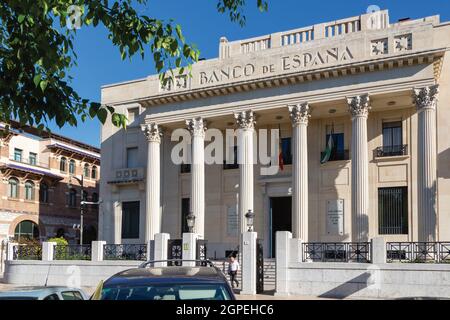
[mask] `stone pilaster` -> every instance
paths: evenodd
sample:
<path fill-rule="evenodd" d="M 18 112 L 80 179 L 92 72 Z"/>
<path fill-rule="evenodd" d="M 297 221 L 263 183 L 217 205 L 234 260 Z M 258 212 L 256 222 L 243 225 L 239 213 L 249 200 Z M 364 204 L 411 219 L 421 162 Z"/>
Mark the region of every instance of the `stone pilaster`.
<path fill-rule="evenodd" d="M 351 154 L 352 154 L 351 164 L 352 186 L 351 184 L 352 210 L 352 242 L 364 242 L 368 241 L 369 225 L 369 186 L 368 163 L 368 149 L 367 126 L 367 120 L 370 107 L 368 94 L 347 98 L 352 120 Z"/>
<path fill-rule="evenodd" d="M 418 241 L 437 241 L 437 233 L 436 186 L 437 178 L 436 155 L 436 105 L 438 93 L 438 85 L 435 85 L 427 87 L 415 89 L 413 96 L 418 112 Z"/>
<path fill-rule="evenodd" d="M 160 146 L 162 133 L 159 126 L 155 123 L 142 125 L 142 130 L 146 137 L 148 142 L 147 168 L 146 183 L 146 218 L 145 237 L 145 241 L 154 240 L 154 235 L 161 232 L 160 192 Z"/>
<path fill-rule="evenodd" d="M 253 138 L 255 122 L 255 114 L 250 110 L 235 113 L 236 122 L 238 126 L 238 161 L 240 169 L 239 196 L 239 208 L 240 230 L 241 233 L 247 231 L 245 215 L 248 211 L 254 209 L 254 179 L 253 166 L 254 162 L 253 155 L 254 138 Z"/>
<path fill-rule="evenodd" d="M 293 234 L 294 238 L 298 238 L 308 242 L 308 163 L 307 140 L 307 130 L 308 120 L 310 116 L 310 109 L 308 103 L 303 103 L 298 105 L 288 106 L 288 107 L 293 128 L 293 150 L 292 197 L 292 218 Z"/>
<path fill-rule="evenodd" d="M 196 217 L 194 231 L 196 233 L 202 238 L 204 237 L 205 213 L 205 189 L 204 144 L 206 126 L 206 122 L 200 116 L 186 121 L 186 124 L 191 134 L 192 157 L 191 172 L 191 210 Z"/>

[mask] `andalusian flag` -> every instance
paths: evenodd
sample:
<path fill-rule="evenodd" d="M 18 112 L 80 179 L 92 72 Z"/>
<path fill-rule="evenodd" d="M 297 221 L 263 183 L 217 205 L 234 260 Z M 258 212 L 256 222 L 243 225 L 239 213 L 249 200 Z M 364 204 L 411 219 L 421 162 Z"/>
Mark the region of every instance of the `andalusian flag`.
<path fill-rule="evenodd" d="M 325 151 L 322 154 L 321 164 L 328 162 L 330 158 L 334 147 L 333 134 L 334 132 L 333 127 L 332 127 L 327 144 Z"/>

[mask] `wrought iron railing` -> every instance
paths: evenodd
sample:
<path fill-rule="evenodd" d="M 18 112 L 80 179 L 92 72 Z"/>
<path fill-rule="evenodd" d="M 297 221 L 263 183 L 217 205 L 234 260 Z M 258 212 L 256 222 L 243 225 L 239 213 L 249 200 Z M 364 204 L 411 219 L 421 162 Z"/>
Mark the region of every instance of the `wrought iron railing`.
<path fill-rule="evenodd" d="M 396 262 L 419 263 L 450 263 L 450 242 L 387 242 L 386 246 L 387 256 L 387 262 Z"/>
<path fill-rule="evenodd" d="M 54 249 L 53 256 L 53 260 L 91 260 L 91 245 L 56 245 Z"/>
<path fill-rule="evenodd" d="M 328 161 L 335 161 L 348 160 L 350 159 L 350 155 L 349 150 L 338 150 L 334 149 L 331 153 L 329 158 Z M 324 157 L 326 152 L 324 151 L 325 152 L 321 152 L 320 158 L 321 162 Z"/>
<path fill-rule="evenodd" d="M 103 254 L 104 260 L 134 260 L 147 261 L 147 244 L 105 244 L 103 248 Z"/>
<path fill-rule="evenodd" d="M 377 147 L 376 152 L 376 157 L 380 157 L 397 156 L 407 155 L 407 145 L 394 145 L 392 146 L 387 146 Z"/>
<path fill-rule="evenodd" d="M 42 249 L 41 245 L 17 245 L 13 246 L 13 259 L 16 260 L 41 260 L 42 258 Z"/>
<path fill-rule="evenodd" d="M 343 242 L 333 243 L 329 242 L 319 243 L 312 242 L 310 243 L 303 243 L 303 261 L 322 262 L 350 262 L 369 263 L 371 259 L 371 249 L 370 242 Z"/>

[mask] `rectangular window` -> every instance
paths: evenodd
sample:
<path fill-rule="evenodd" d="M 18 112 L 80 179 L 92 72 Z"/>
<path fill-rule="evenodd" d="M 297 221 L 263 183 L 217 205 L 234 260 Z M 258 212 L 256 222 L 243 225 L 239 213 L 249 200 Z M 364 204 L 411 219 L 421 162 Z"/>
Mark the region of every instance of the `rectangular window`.
<path fill-rule="evenodd" d="M 405 149 L 403 145 L 402 128 L 402 121 L 397 121 L 393 122 L 383 122 L 382 134 L 383 140 L 383 145 L 381 149 L 381 153 L 379 152 L 378 156 L 392 156 L 401 155 L 405 154 Z"/>
<path fill-rule="evenodd" d="M 135 201 L 131 202 L 122 202 L 122 239 L 139 239 L 139 227 L 140 209 L 140 205 L 139 201 Z"/>
<path fill-rule="evenodd" d="M 349 158 L 348 150 L 344 150 L 344 133 L 328 133 L 330 134 L 326 134 L 325 140 L 325 144 L 327 148 L 328 147 L 330 143 L 330 135 L 332 140 L 332 145 L 331 154 L 328 161 L 348 160 Z"/>
<path fill-rule="evenodd" d="M 408 204 L 407 187 L 392 187 L 388 188 L 378 188 L 378 227 L 379 234 L 408 234 Z"/>
<path fill-rule="evenodd" d="M 37 163 L 37 154 L 32 152 L 30 152 L 29 155 L 29 164 L 32 165 L 36 165 Z"/>
<path fill-rule="evenodd" d="M 286 165 L 292 164 L 292 146 L 291 141 L 292 141 L 291 137 L 287 137 L 285 138 L 281 138 L 281 146 L 282 152 L 283 164 Z"/>
<path fill-rule="evenodd" d="M 22 162 L 22 150 L 17 148 L 15 148 L 14 151 L 14 160 L 20 162 Z"/>
<path fill-rule="evenodd" d="M 127 164 L 126 162 L 127 168 L 134 168 L 138 167 L 138 147 L 129 147 L 131 148 L 127 148 L 126 153 L 127 151 L 127 160 L 126 158 Z"/>
<path fill-rule="evenodd" d="M 191 166 L 190 164 L 186 164 L 182 163 L 180 166 L 180 173 L 190 173 L 191 171 Z"/>
<path fill-rule="evenodd" d="M 181 233 L 185 233 L 190 231 L 189 230 L 187 223 L 187 219 L 186 219 L 190 211 L 190 198 L 183 198 L 182 201 L 181 219 L 182 219 L 181 223 L 182 229 L 181 228 Z"/>

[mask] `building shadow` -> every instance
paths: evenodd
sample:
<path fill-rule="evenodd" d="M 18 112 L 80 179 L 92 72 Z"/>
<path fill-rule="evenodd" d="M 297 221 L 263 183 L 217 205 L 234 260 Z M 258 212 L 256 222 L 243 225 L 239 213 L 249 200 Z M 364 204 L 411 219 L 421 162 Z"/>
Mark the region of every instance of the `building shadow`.
<path fill-rule="evenodd" d="M 318 296 L 324 298 L 340 298 L 342 299 L 350 296 L 368 287 L 368 280 L 371 276 L 370 272 L 366 272 L 336 287 Z"/>

